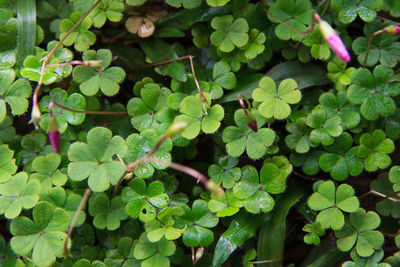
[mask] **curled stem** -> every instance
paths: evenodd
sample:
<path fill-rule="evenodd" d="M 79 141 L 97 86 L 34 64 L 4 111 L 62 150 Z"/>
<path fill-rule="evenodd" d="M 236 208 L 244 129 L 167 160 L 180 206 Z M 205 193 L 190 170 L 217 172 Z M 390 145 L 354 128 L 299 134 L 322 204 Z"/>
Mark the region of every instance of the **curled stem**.
<path fill-rule="evenodd" d="M 364 68 L 366 66 L 370 50 L 371 42 L 372 44 L 373 37 L 383 33 L 386 32 L 385 29 L 384 29 L 377 31 L 372 34 L 369 38 L 368 40 L 367 51 L 366 55 L 363 65 Z"/>
<path fill-rule="evenodd" d="M 72 232 L 77 221 L 79 216 L 79 214 L 86 204 L 89 196 L 91 193 L 91 191 L 88 187 L 85 192 L 77 209 L 71 222 L 64 245 L 64 255 L 68 250 L 67 246 L 68 242 L 68 241 L 72 234 Z"/>
<path fill-rule="evenodd" d="M 128 113 L 125 111 L 94 111 L 78 110 L 72 109 L 52 101 L 51 103 L 52 103 L 60 108 L 71 112 L 78 113 L 88 114 L 101 115 L 125 115 Z"/>

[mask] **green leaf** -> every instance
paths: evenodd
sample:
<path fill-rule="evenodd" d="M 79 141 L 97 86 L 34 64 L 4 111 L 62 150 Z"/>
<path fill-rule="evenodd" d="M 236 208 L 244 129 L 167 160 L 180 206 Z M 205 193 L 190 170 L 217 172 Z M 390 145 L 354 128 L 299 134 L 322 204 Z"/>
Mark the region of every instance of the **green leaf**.
<path fill-rule="evenodd" d="M 207 0 L 207 3 L 208 5 L 213 7 L 222 6 L 226 5 L 229 1 L 230 3 L 230 0 Z"/>
<path fill-rule="evenodd" d="M 99 193 L 91 196 L 89 200 L 89 214 L 94 217 L 93 224 L 96 228 L 100 229 L 115 230 L 120 227 L 120 221 L 126 219 L 127 215 L 125 212 L 125 206 L 123 202 L 121 197 L 118 196 L 111 199 L 111 203 L 108 197 L 105 193 Z"/>
<path fill-rule="evenodd" d="M 274 82 L 270 77 L 265 77 L 260 80 L 259 88 L 255 89 L 252 95 L 255 101 L 262 102 L 258 109 L 261 115 L 262 115 L 266 118 L 271 118 L 282 119 L 286 118 L 290 115 L 291 111 L 289 104 L 294 104 L 299 102 L 301 98 L 301 93 L 298 89 L 297 84 L 293 79 L 286 79 L 282 81 L 277 90 Z"/>
<path fill-rule="evenodd" d="M 15 151 L 10 150 L 6 144 L 2 144 L 4 145 L 0 145 L 0 183 L 4 183 L 9 181 L 16 172 L 17 171 L 17 167 L 15 163 L 15 159 L 13 158 L 14 152 Z"/>
<path fill-rule="evenodd" d="M 74 44 L 74 47 L 76 50 L 81 52 L 87 50 L 90 46 L 94 44 L 96 40 L 96 35 L 89 31 L 93 22 L 89 15 L 78 26 L 64 41 L 63 44 L 66 46 L 70 46 Z M 67 32 L 71 30 L 76 23 L 80 20 L 83 15 L 83 12 L 75 12 L 70 15 L 70 18 L 63 19 L 60 23 L 59 29 L 61 33 L 60 34 L 59 38 L 62 39 L 66 36 Z"/>
<path fill-rule="evenodd" d="M 249 39 L 249 35 L 248 34 L 249 28 L 246 20 L 242 18 L 239 18 L 234 21 L 232 15 L 228 15 L 220 17 L 214 17 L 211 23 L 211 27 L 216 31 L 211 34 L 210 39 L 212 44 L 218 47 L 221 51 L 226 52 L 230 52 L 236 47 L 242 47 L 246 45 Z"/>
<path fill-rule="evenodd" d="M 306 124 L 310 127 L 315 129 L 310 132 L 310 139 L 315 145 L 320 143 L 326 146 L 333 144 L 334 140 L 334 137 L 337 137 L 341 135 L 343 131 L 342 121 L 338 114 L 336 114 L 330 117 L 327 116 L 327 112 L 322 108 L 317 106 L 317 107 L 313 109 L 311 113 L 306 117 Z"/>
<path fill-rule="evenodd" d="M 68 174 L 72 181 L 81 181 L 88 178 L 88 184 L 91 189 L 96 192 L 103 192 L 109 188 L 110 184 L 115 185 L 121 177 L 125 171 L 125 166 L 118 160 L 113 160 L 113 156 L 117 154 L 122 157 L 125 155 L 127 148 L 125 142 L 121 137 L 117 136 L 112 137 L 111 131 L 105 128 L 97 127 L 89 131 L 87 137 L 87 143 L 76 142 L 71 145 L 68 154 L 68 156 L 71 162 L 68 166 Z"/>
<path fill-rule="evenodd" d="M 347 24 L 353 21 L 357 18 L 357 15 L 366 22 L 370 22 L 374 20 L 376 16 L 376 11 L 383 9 L 383 0 L 370 1 L 366 0 L 351 0 L 347 1 L 337 0 L 333 0 L 331 3 L 332 8 L 336 11 L 339 11 L 338 17 L 341 22 Z"/>
<path fill-rule="evenodd" d="M 17 253 L 23 255 L 30 255 L 31 251 L 34 265 L 46 267 L 54 263 L 57 257 L 62 257 L 65 240 L 67 236 L 66 232 L 69 225 L 69 217 L 63 209 L 57 208 L 47 202 L 40 202 L 33 208 L 33 221 L 26 217 L 18 217 L 11 222 L 11 233 L 14 235 L 10 242 L 13 250 Z"/>
<path fill-rule="evenodd" d="M 26 1 L 17 1 L 17 50 L 17 62 L 19 66 L 21 66 L 25 57 L 29 55 L 33 54 L 35 46 L 36 36 L 36 6 L 35 1 L 31 0 Z"/>
<path fill-rule="evenodd" d="M 208 174 L 211 179 L 218 185 L 222 184 L 224 188 L 228 189 L 232 188 L 235 184 L 235 182 L 239 180 L 241 175 L 241 171 L 239 167 L 235 167 L 238 162 L 237 158 L 235 158 L 230 156 L 226 156 L 220 159 L 220 165 L 213 164 L 208 167 Z"/>

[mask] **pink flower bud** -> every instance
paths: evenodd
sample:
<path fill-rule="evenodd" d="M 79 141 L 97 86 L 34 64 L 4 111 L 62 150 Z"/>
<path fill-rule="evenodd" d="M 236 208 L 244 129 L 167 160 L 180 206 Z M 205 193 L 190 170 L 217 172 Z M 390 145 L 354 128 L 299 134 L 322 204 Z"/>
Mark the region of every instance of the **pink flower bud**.
<path fill-rule="evenodd" d="M 195 257 L 193 256 L 192 258 L 193 264 L 196 264 L 200 259 L 203 255 L 204 253 L 204 248 L 203 246 L 199 248 L 198 248 L 196 252 Z"/>
<path fill-rule="evenodd" d="M 398 25 L 391 25 L 384 28 L 384 31 L 393 36 L 400 35 L 400 26 Z"/>
<path fill-rule="evenodd" d="M 48 121 L 48 127 L 47 131 L 50 142 L 51 145 L 54 151 L 54 152 L 59 153 L 60 151 L 60 139 L 61 139 L 60 135 L 59 126 L 57 122 L 55 117 L 50 115 Z"/>
<path fill-rule="evenodd" d="M 348 62 L 350 62 L 351 59 L 349 53 L 338 34 L 336 32 L 328 23 L 320 18 L 318 14 L 314 14 L 314 16 L 319 24 L 319 28 L 324 38 L 327 42 L 328 44 L 338 57 L 341 60 Z"/>

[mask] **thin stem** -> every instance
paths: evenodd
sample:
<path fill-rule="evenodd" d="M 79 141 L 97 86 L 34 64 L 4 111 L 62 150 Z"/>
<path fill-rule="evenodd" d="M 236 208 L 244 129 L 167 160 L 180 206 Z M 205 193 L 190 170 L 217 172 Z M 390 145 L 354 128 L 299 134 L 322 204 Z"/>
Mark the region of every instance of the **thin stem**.
<path fill-rule="evenodd" d="M 249 263 L 256 264 L 270 263 L 282 261 L 284 259 L 276 259 L 272 260 L 258 261 L 253 261 Z"/>
<path fill-rule="evenodd" d="M 86 204 L 89 196 L 91 193 L 91 191 L 88 187 L 85 192 L 78 207 L 72 220 L 68 231 L 66 239 L 64 245 L 64 254 L 66 253 L 68 249 L 67 247 L 68 241 L 72 234 L 72 232 L 77 221 L 80 213 Z"/>
<path fill-rule="evenodd" d="M 382 193 L 378 192 L 374 190 L 371 190 L 365 193 L 361 196 L 358 198 L 361 199 L 371 194 L 373 194 L 389 200 L 390 200 L 394 202 L 400 202 L 400 199 L 393 198 L 389 196 Z"/>
<path fill-rule="evenodd" d="M 244 111 L 246 116 L 248 116 L 249 115 L 248 110 L 249 109 L 251 109 L 251 107 L 250 103 L 246 97 L 240 93 L 239 92 L 238 97 L 239 103 L 242 108 Z M 247 105 L 247 108 L 244 103 L 245 101 Z"/>
<path fill-rule="evenodd" d="M 328 0 L 322 12 L 321 11 L 321 16 L 325 16 L 324 15 L 328 9 L 330 2 L 330 0 Z"/>
<path fill-rule="evenodd" d="M 134 171 L 134 168 L 141 163 L 151 158 L 158 150 L 162 144 L 163 143 L 169 138 L 167 135 L 164 135 L 157 143 L 152 151 L 147 154 L 141 158 L 132 163 L 128 164 L 125 171 L 118 181 L 114 189 L 113 196 L 114 196 L 117 194 L 119 186 L 127 174 Z"/>
<path fill-rule="evenodd" d="M 191 56 L 190 54 L 189 58 L 191 66 L 192 74 L 197 88 L 201 99 L 202 99 L 203 102 L 206 101 L 199 84 L 195 73 L 193 61 L 194 56 Z"/>
<path fill-rule="evenodd" d="M 52 100 L 49 105 L 49 109 L 48 107 L 49 112 L 49 116 L 52 117 L 53 117 L 53 106 L 54 102 Z"/>
<path fill-rule="evenodd" d="M 88 114 L 101 115 L 125 115 L 128 113 L 125 111 L 94 111 L 78 110 L 72 109 L 57 103 L 53 101 L 51 102 L 53 103 L 60 108 L 71 112 L 78 113 Z"/>
<path fill-rule="evenodd" d="M 93 65 L 93 61 L 84 61 L 75 60 L 67 62 L 57 64 L 47 65 L 47 68 L 58 67 L 60 67 L 65 66 L 70 64 L 71 65 L 78 65 L 87 66 L 89 67 Z M 96 62 L 100 62 L 103 60 L 100 60 Z"/>
<path fill-rule="evenodd" d="M 50 58 L 65 40 L 82 22 L 90 13 L 101 1 L 102 0 L 98 0 L 97 2 L 93 4 L 91 8 L 80 18 L 77 22 L 66 34 L 48 54 L 42 59 L 43 61 L 41 69 L 40 77 L 36 88 L 34 92 L 33 99 L 33 105 L 38 105 L 38 94 L 42 85 L 45 71 L 45 68 L 47 63 Z"/>
<path fill-rule="evenodd" d="M 380 30 L 375 32 L 370 36 L 368 40 L 367 51 L 366 55 L 363 65 L 364 68 L 366 66 L 370 50 L 370 48 L 372 41 L 373 37 L 385 32 L 385 29 Z"/>

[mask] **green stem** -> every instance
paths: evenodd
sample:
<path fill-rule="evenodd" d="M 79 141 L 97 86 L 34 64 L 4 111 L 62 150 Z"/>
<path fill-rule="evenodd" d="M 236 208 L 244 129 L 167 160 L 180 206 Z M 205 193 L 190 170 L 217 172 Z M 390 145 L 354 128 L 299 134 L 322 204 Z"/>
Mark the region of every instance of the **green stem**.
<path fill-rule="evenodd" d="M 364 68 L 366 66 L 370 50 L 370 48 L 372 41 L 373 37 L 380 34 L 385 32 L 385 30 L 383 29 L 378 31 L 377 31 L 372 34 L 369 38 L 368 40 L 367 51 L 366 55 L 363 65 Z"/>
<path fill-rule="evenodd" d="M 60 108 L 71 112 L 78 113 L 88 114 L 101 115 L 125 115 L 128 113 L 125 111 L 94 111 L 78 110 L 72 109 L 52 101 L 51 103 L 52 103 Z"/>

